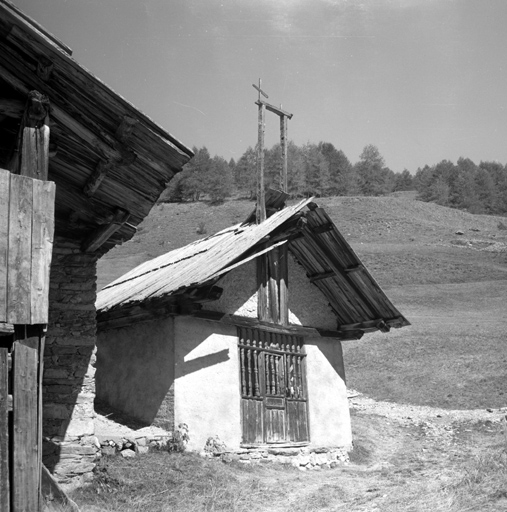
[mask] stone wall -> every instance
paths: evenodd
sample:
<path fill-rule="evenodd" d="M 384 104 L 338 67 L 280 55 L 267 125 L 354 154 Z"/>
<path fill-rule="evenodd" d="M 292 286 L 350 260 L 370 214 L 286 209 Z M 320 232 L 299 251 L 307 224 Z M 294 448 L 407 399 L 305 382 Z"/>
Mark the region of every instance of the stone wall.
<path fill-rule="evenodd" d="M 50 281 L 49 308 L 49 322 L 44 355 L 43 398 L 43 462 L 62 484 L 78 485 L 84 482 L 94 466 L 100 446 L 94 435 L 94 375 L 96 332 L 96 313 L 95 309 L 96 287 L 96 256 L 82 253 L 75 242 L 56 237 L 54 245 Z"/>

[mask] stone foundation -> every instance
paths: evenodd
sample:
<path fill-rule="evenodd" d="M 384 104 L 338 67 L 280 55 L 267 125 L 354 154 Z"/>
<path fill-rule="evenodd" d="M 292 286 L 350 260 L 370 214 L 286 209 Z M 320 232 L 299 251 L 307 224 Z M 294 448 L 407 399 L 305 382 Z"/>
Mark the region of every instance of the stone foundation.
<path fill-rule="evenodd" d="M 94 376 L 96 333 L 96 313 L 95 309 L 96 287 L 96 256 L 92 254 L 83 254 L 76 243 L 56 237 L 53 250 L 49 299 L 49 322 L 44 355 L 43 396 L 43 462 L 60 483 L 73 486 L 83 483 L 94 467 L 100 446 L 94 434 L 94 412 L 93 403 L 95 395 Z"/>
<path fill-rule="evenodd" d="M 284 448 L 274 447 L 264 447 L 248 448 L 237 450 L 204 450 L 201 455 L 208 458 L 216 458 L 226 462 L 231 462 L 236 461 L 247 464 L 270 463 L 274 463 L 289 464 L 303 471 L 310 470 L 318 470 L 335 468 L 339 465 L 349 462 L 348 450 L 343 447 L 307 447 L 288 447 Z"/>

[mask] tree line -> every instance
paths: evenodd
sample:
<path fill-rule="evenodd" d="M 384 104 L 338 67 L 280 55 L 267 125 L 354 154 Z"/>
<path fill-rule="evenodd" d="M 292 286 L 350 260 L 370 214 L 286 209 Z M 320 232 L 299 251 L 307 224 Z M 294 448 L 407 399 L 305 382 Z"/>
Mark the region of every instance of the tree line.
<path fill-rule="evenodd" d="M 329 142 L 309 143 L 299 146 L 291 141 L 288 145 L 287 155 L 288 165 L 288 193 L 293 198 L 315 196 L 382 196 L 396 191 L 417 190 L 419 200 L 478 213 L 507 215 L 507 167 L 497 162 L 482 162 L 478 165 L 468 158 L 459 158 L 456 164 L 446 160 L 432 166 L 425 165 L 413 175 L 406 169 L 399 173 L 395 173 L 385 165 L 384 159 L 375 145 L 370 144 L 364 147 L 356 163 L 351 163 L 344 153 Z M 161 197 L 161 201 L 196 201 L 205 199 L 213 203 L 219 203 L 230 197 L 255 199 L 257 172 L 257 149 L 250 146 L 236 162 L 233 158 L 228 162 L 220 156 L 211 156 L 206 147 L 194 148 L 195 155 L 171 181 Z M 282 159 L 280 143 L 264 151 L 264 170 L 266 187 L 280 189 Z"/>
<path fill-rule="evenodd" d="M 507 215 L 507 167 L 497 162 L 482 162 L 478 165 L 468 158 L 459 158 L 456 164 L 444 159 L 439 163 L 431 167 L 427 165 L 422 168 L 417 169 L 413 182 L 414 186 L 418 193 L 418 199 L 429 202 L 433 202 L 441 205 L 469 211 L 469 213 Z"/>
<path fill-rule="evenodd" d="M 372 195 L 378 196 L 401 190 L 413 190 L 413 177 L 407 169 L 398 174 L 388 168 L 377 147 L 373 145 L 365 146 L 358 162 L 352 164 L 343 152 L 337 149 L 330 142 L 321 142 L 317 144 L 307 143 L 301 147 L 289 141 L 287 150 L 288 170 L 288 192 L 291 197 Z M 205 198 L 214 203 L 218 203 L 232 196 L 254 199 L 256 194 L 257 160 L 257 148 L 249 147 L 237 162 L 233 159 L 228 162 L 220 156 L 212 157 L 206 147 L 194 149 L 195 156 L 171 181 L 161 197 L 161 201 L 195 201 Z M 280 180 L 282 161 L 281 144 L 277 144 L 265 150 L 264 163 L 265 186 L 280 190 Z"/>

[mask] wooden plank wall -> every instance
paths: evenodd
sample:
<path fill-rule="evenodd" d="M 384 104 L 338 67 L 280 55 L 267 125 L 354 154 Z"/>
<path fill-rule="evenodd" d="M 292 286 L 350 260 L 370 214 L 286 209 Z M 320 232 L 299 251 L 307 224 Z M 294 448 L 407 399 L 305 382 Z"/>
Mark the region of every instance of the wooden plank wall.
<path fill-rule="evenodd" d="M 10 512 L 10 483 L 9 460 L 9 437 L 8 414 L 8 375 L 9 371 L 8 364 L 8 348 L 0 348 L 0 511 Z"/>
<path fill-rule="evenodd" d="M 15 341 L 14 347 L 13 378 L 13 458 L 12 498 L 13 511 L 39 511 L 39 482 L 38 449 L 38 355 L 38 351 Z"/>
<path fill-rule="evenodd" d="M 0 322 L 31 325 L 48 323 L 48 307 L 49 275 L 53 243 L 55 186 L 53 182 L 45 182 L 22 176 L 12 174 L 0 168 Z"/>

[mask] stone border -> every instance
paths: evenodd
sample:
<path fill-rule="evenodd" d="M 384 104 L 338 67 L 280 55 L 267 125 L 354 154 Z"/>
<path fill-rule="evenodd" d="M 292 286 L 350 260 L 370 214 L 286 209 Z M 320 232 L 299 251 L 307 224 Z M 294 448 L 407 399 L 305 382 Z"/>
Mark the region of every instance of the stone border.
<path fill-rule="evenodd" d="M 278 448 L 263 446 L 265 447 L 247 448 L 236 450 L 219 449 L 215 450 L 205 450 L 201 452 L 201 456 L 212 459 L 215 458 L 227 463 L 236 461 L 245 464 L 274 463 L 289 464 L 303 471 L 312 470 L 330 469 L 349 462 L 349 457 L 347 448 L 343 447 L 312 447 Z"/>
<path fill-rule="evenodd" d="M 102 435 L 98 435 L 97 438 L 100 444 L 100 452 L 102 456 L 111 456 L 119 454 L 125 457 L 133 457 L 139 454 L 144 454 L 151 450 L 160 450 L 167 449 L 168 445 L 173 441 L 173 435 L 169 431 L 166 436 L 162 434 L 152 435 L 143 434 L 139 435 L 134 434 L 126 436 Z"/>

